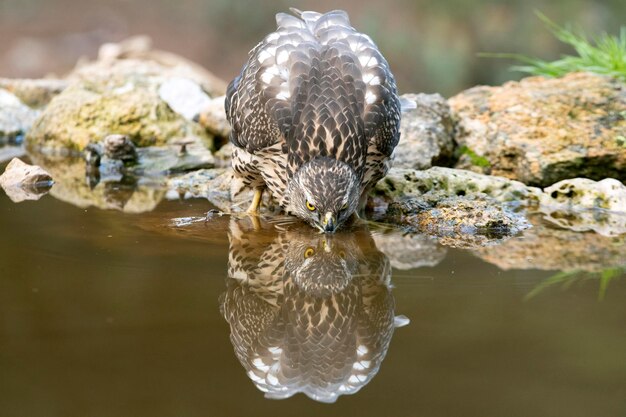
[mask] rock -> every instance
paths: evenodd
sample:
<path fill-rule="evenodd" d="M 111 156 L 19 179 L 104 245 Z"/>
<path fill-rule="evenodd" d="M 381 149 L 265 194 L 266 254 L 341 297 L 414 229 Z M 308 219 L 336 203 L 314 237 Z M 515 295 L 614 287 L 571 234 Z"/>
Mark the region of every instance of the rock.
<path fill-rule="evenodd" d="M 498 87 L 474 87 L 450 99 L 449 103 L 458 122 L 456 140 L 464 151 L 456 167 L 515 179 L 530 185 L 547 186 L 564 179 L 576 177 L 587 177 L 593 179 L 612 177 L 626 180 L 626 147 L 620 142 L 620 138 L 626 138 L 626 87 L 622 82 L 608 77 L 584 73 L 573 73 L 561 78 L 530 77 L 518 82 L 510 82 Z"/>
<path fill-rule="evenodd" d="M 104 178 L 128 175 L 137 177 L 142 176 L 153 178 L 162 178 L 169 175 L 193 170 L 213 167 L 216 163 L 213 155 L 203 145 L 190 141 L 182 141 L 166 147 L 156 147 L 132 148 L 135 153 L 134 158 L 130 148 L 132 142 L 125 142 L 126 150 L 116 150 L 121 153 L 117 155 L 115 149 L 110 149 L 106 153 L 104 141 L 88 145 L 83 152 L 87 176 L 94 176 L 98 180 Z"/>
<path fill-rule="evenodd" d="M 129 213 L 140 213 L 152 211 L 164 197 L 165 193 L 164 185 L 162 180 L 148 177 L 140 178 L 119 173 L 95 180 L 85 175 L 85 163 L 83 159 L 52 156 L 40 154 L 30 154 L 32 159 L 51 173 L 55 179 L 55 185 L 50 191 L 50 195 L 57 199 L 82 208 L 95 207 L 101 209 L 108 209 L 117 210 Z"/>
<path fill-rule="evenodd" d="M 228 139 L 230 135 L 231 128 L 226 117 L 224 104 L 225 96 L 220 96 L 211 100 L 200 113 L 198 119 L 199 123 L 211 133 L 217 136 Z"/>
<path fill-rule="evenodd" d="M 541 197 L 540 211 L 544 214 L 545 219 L 561 227 L 576 231 L 585 231 L 592 230 L 604 236 L 614 236 L 626 233 L 626 186 L 615 179 L 605 179 L 598 182 L 583 178 L 576 178 L 559 182 L 545 189 Z"/>
<path fill-rule="evenodd" d="M 123 60 L 151 62 L 164 69 L 169 76 L 189 79 L 200 85 L 205 92 L 212 96 L 225 95 L 227 83 L 194 62 L 172 53 L 152 49 L 152 40 L 146 36 L 135 36 L 118 43 L 108 43 L 101 46 L 95 65 L 100 66 L 102 70 L 106 71 L 107 66 L 114 65 L 118 62 Z M 86 76 L 95 70 L 88 67 L 94 64 L 87 64 Z M 82 76 L 82 67 L 74 75 Z"/>
<path fill-rule="evenodd" d="M 216 162 L 216 167 L 221 167 L 226 168 L 231 167 L 231 163 L 233 147 L 232 143 L 229 141 L 220 147 L 214 155 Z"/>
<path fill-rule="evenodd" d="M 561 181 L 549 187 L 545 188 L 540 201 L 542 206 L 548 206 L 556 208 L 570 209 L 603 209 L 616 212 L 622 212 L 626 213 L 626 186 L 619 181 L 609 178 L 597 182 L 586 178 L 576 178 Z"/>
<path fill-rule="evenodd" d="M 132 167 L 131 171 L 137 175 L 160 176 L 168 175 L 200 169 L 209 168 L 215 166 L 215 159 L 210 151 L 202 144 L 192 138 L 188 141 L 182 140 L 180 142 L 174 141 L 172 145 L 165 147 L 149 147 L 137 149 L 138 157 L 137 165 Z"/>
<path fill-rule="evenodd" d="M 378 249 L 386 255 L 390 260 L 392 267 L 401 270 L 406 270 L 424 267 L 433 267 L 437 265 L 446 257 L 447 251 L 446 247 L 439 244 L 436 239 L 428 235 L 411 233 L 401 233 L 395 230 L 390 233 L 382 233 L 375 230 L 372 235 Z"/>
<path fill-rule="evenodd" d="M 432 208 L 441 200 L 457 195 L 476 196 L 486 200 L 489 196 L 495 202 L 517 202 L 524 199 L 537 200 L 541 191 L 507 179 L 487 176 L 466 171 L 437 167 L 424 171 L 391 168 L 389 175 L 379 183 L 373 191 L 372 196 L 381 199 L 387 205 L 408 200 L 424 202 L 426 208 Z M 223 211 L 230 212 L 231 206 L 235 212 L 244 210 L 251 200 L 251 190 L 239 193 L 240 185 L 234 178 L 231 168 L 217 168 L 213 169 L 200 170 L 172 178 L 168 180 L 168 196 L 172 198 L 183 197 L 187 198 L 196 197 L 206 198 Z M 266 205 L 271 207 L 269 198 Z"/>
<path fill-rule="evenodd" d="M 7 90 L 16 96 L 26 105 L 32 108 L 39 108 L 43 107 L 49 103 L 53 97 L 61 93 L 68 85 L 68 81 L 57 79 L 16 79 L 0 78 L 0 88 Z"/>
<path fill-rule="evenodd" d="M 136 146 L 164 146 L 178 139 L 186 138 L 211 149 L 213 140 L 200 126 L 175 113 L 158 95 L 158 88 L 169 79 L 169 70 L 152 62 L 129 60 L 119 60 L 109 63 L 97 63 L 81 67 L 71 78 L 72 83 L 59 95 L 54 98 L 36 121 L 26 137 L 27 147 L 32 151 L 62 152 L 68 149 L 81 152 L 88 144 L 98 142 L 108 135 L 115 134 L 127 135 Z"/>
<path fill-rule="evenodd" d="M 168 104 L 170 108 L 188 120 L 194 120 L 199 115 L 201 111 L 208 107 L 211 102 L 211 98 L 205 93 L 197 83 L 189 79 L 175 77 L 167 80 L 160 85 L 158 92 L 160 98 Z"/>
<path fill-rule="evenodd" d="M 38 166 L 28 165 L 15 157 L 7 166 L 5 171 L 0 177 L 0 185 L 12 201 L 17 203 L 26 200 L 37 200 L 43 195 L 48 192 L 53 183 L 51 175 L 45 170 Z"/>
<path fill-rule="evenodd" d="M 510 239 L 500 245 L 475 249 L 473 254 L 486 261 L 495 265 L 504 270 L 519 269 L 532 269 L 562 271 L 581 271 L 596 272 L 608 269 L 626 267 L 626 235 L 615 237 L 604 237 L 592 232 L 583 233 L 557 228 L 543 222 L 539 216 L 534 216 L 529 218 L 534 227 L 525 231 L 522 239 Z"/>
<path fill-rule="evenodd" d="M 30 128 L 39 113 L 38 111 L 32 109 L 25 105 L 13 94 L 5 90 L 0 88 L 0 144 L 10 142 L 20 142 L 22 137 Z"/>
<path fill-rule="evenodd" d="M 404 94 L 401 99 L 413 101 L 416 105 L 414 109 L 403 110 L 402 116 L 400 141 L 394 152 L 394 159 L 393 166 L 399 168 L 427 169 L 435 165 L 449 165 L 452 159 L 455 145 L 454 138 L 454 125 L 449 106 L 444 98 L 438 94 Z"/>
<path fill-rule="evenodd" d="M 461 197 L 453 196 L 441 199 L 416 198 L 393 202 L 389 207 L 387 214 L 387 221 L 407 226 L 412 230 L 438 237 L 439 243 L 446 246 L 469 248 L 489 245 L 498 243 L 530 227 L 528 223 L 524 217 L 511 211 L 495 200 L 482 196 Z"/>
<path fill-rule="evenodd" d="M 103 148 L 104 156 L 111 159 L 119 160 L 125 163 L 133 163 L 137 162 L 138 156 L 134 145 L 126 135 L 108 135 L 103 141 Z"/>
<path fill-rule="evenodd" d="M 538 201 L 541 194 L 541 189 L 526 186 L 522 183 L 501 177 L 485 175 L 463 170 L 439 167 L 434 167 L 424 171 L 408 169 L 393 168 L 389 171 L 388 175 L 377 184 L 371 194 L 388 202 L 399 201 L 404 198 L 420 197 L 427 193 L 431 199 L 441 199 L 456 196 L 486 195 L 495 200 L 502 202 L 519 202 L 526 204 Z"/>
<path fill-rule="evenodd" d="M 103 144 L 99 142 L 87 145 L 83 151 L 83 157 L 86 163 L 86 167 L 87 171 L 97 170 L 101 165 L 101 161 L 104 154 Z"/>
<path fill-rule="evenodd" d="M 126 135 L 137 147 L 156 146 L 165 146 L 182 139 L 211 148 L 214 140 L 199 125 L 175 112 L 180 111 L 190 119 L 189 107 L 202 107 L 208 100 L 198 104 L 194 101 L 201 95 L 224 95 L 225 83 L 196 64 L 173 54 L 152 50 L 149 38 L 137 37 L 118 44 L 106 44 L 100 49 L 99 60 L 80 64 L 66 79 L 68 86 L 52 100 L 36 122 L 27 138 L 27 144 L 30 150 L 55 152 L 82 151 L 87 145 L 101 141 L 106 136 L 115 134 Z M 175 96 L 172 91 L 184 84 L 183 96 Z M 170 101 L 170 105 L 161 99 L 160 93 Z M 196 96 L 190 96 L 191 89 L 195 92 Z M 190 103 L 183 101 L 186 96 Z"/>
<path fill-rule="evenodd" d="M 38 166 L 29 165 L 17 158 L 14 158 L 7 166 L 4 173 L 0 177 L 0 184 L 4 187 L 36 187 L 40 185 L 47 186 L 52 182 L 52 176 L 46 171 Z"/>
<path fill-rule="evenodd" d="M 234 185 L 233 176 L 233 172 L 231 169 L 218 168 L 214 169 L 209 169 L 199 170 L 180 176 L 169 179 L 167 183 L 167 199 L 190 198 L 206 198 L 216 207 L 222 211 L 227 213 L 236 212 L 243 212 L 251 202 L 252 196 L 252 190 L 246 190 L 239 193 L 233 192 Z"/>

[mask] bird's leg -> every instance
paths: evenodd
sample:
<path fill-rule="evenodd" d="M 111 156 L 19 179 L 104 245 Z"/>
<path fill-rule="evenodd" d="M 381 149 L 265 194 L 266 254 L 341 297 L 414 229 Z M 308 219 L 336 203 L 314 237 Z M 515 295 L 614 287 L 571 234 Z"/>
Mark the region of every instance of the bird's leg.
<path fill-rule="evenodd" d="M 245 213 L 254 215 L 258 214 L 261 202 L 264 189 L 264 187 L 257 187 L 256 186 L 254 195 L 251 204 Z"/>

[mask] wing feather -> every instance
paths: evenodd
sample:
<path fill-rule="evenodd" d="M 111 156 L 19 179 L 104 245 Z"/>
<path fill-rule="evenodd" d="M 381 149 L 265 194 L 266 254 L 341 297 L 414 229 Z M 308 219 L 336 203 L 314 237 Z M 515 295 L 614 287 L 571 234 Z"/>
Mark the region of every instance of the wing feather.
<path fill-rule="evenodd" d="M 358 171 L 364 169 L 367 149 L 373 150 L 386 157 L 390 156 L 399 139 L 400 106 L 395 81 L 386 61 L 370 37 L 356 31 L 351 25 L 347 14 L 342 11 L 334 11 L 324 14 L 295 11 L 296 16 L 280 13 L 276 17 L 278 29 L 269 35 L 250 52 L 248 61 L 241 73 L 228 87 L 226 103 L 227 116 L 233 128 L 231 139 L 234 145 L 254 153 L 283 141 L 289 156 L 289 165 L 291 172 L 312 157 L 326 155 L 349 162 Z"/>

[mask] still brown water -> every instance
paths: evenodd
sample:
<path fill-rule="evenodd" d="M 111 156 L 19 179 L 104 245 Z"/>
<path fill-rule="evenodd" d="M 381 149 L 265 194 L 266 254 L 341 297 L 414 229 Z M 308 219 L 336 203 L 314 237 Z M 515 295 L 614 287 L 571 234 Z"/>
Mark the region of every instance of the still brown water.
<path fill-rule="evenodd" d="M 556 229 L 538 235 L 531 230 L 498 246 L 472 251 L 444 247 L 426 236 L 404 236 L 398 231 L 355 229 L 329 239 L 297 226 L 216 217 L 207 222 L 195 221 L 212 207 L 203 200 L 162 201 L 153 212 L 140 214 L 76 207 L 47 195 L 38 201 L 15 204 L 0 192 L 0 416 L 497 416 L 626 416 L 626 280 L 615 276 L 604 291 L 596 273 L 537 291 L 538 286 L 559 272 L 552 267 L 561 261 L 542 257 L 585 258 L 573 248 L 535 254 L 536 259 L 525 259 L 525 269 L 499 269 L 519 253 L 506 249 L 562 233 Z M 623 245 L 623 240 L 582 233 L 589 247 Z M 594 260 L 573 260 L 593 269 L 602 270 L 607 257 Z M 286 397 L 298 391 L 320 400 L 337 402 L 327 405 L 300 393 L 281 401 L 264 397 Z"/>

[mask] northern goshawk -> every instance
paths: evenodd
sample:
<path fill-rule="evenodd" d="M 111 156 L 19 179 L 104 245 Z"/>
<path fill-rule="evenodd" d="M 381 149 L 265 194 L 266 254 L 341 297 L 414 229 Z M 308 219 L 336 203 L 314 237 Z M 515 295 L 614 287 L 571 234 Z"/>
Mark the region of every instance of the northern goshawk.
<path fill-rule="evenodd" d="M 248 60 L 241 72 L 228 86 L 225 106 L 227 117 L 232 127 L 231 141 L 234 145 L 232 164 L 237 178 L 243 181 L 243 186 L 255 188 L 255 195 L 248 212 L 257 213 L 263 190 L 267 187 L 282 208 L 325 232 L 332 232 L 363 206 L 368 190 L 388 172 L 392 151 L 399 141 L 400 104 L 394 79 L 387 62 L 370 37 L 354 30 L 345 11 L 333 11 L 323 14 L 292 9 L 294 16 L 280 12 L 276 17 L 278 28 L 250 51 Z"/>

